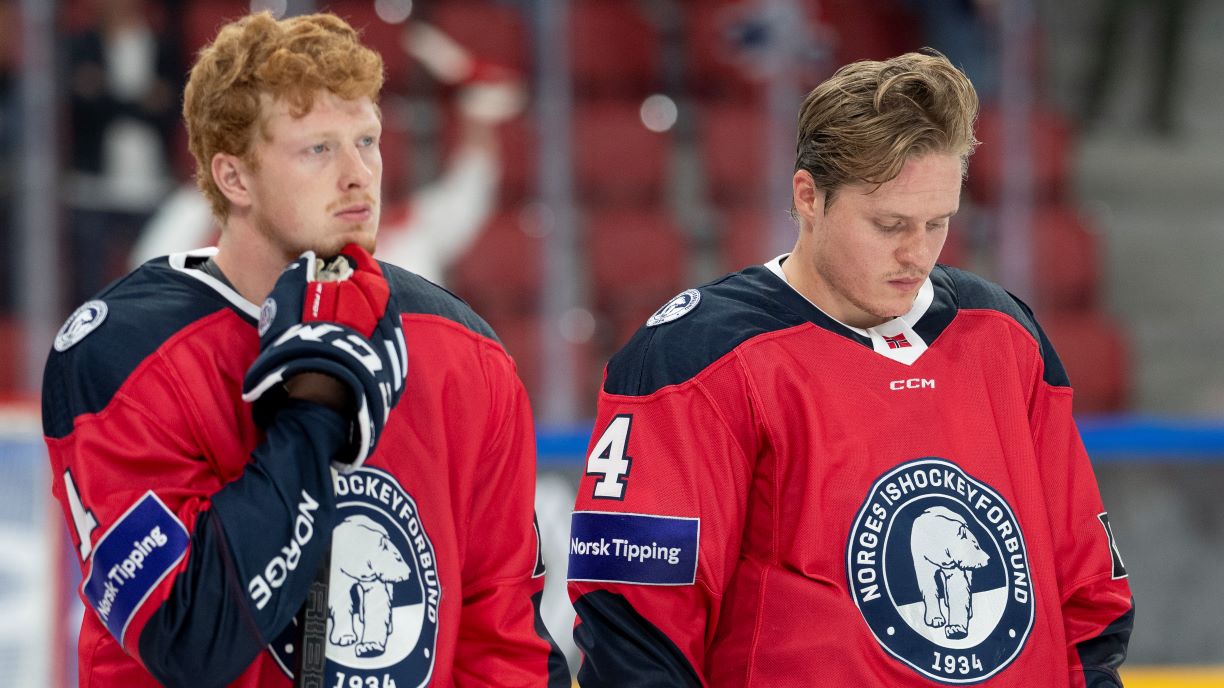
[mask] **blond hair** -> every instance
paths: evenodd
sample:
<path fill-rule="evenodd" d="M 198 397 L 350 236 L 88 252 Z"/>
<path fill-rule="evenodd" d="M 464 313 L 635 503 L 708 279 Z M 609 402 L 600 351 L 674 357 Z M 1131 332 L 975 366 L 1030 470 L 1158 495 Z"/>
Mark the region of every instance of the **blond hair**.
<path fill-rule="evenodd" d="M 826 210 L 839 187 L 853 183 L 881 184 L 896 177 L 907 160 L 928 153 L 951 153 L 961 156 L 963 170 L 977 142 L 972 127 L 978 112 L 978 97 L 969 79 L 940 53 L 930 50 L 925 53 L 909 53 L 884 61 L 861 61 L 846 65 L 806 95 L 799 113 L 795 170 L 807 170 L 818 188 L 826 192 Z"/>
<path fill-rule="evenodd" d="M 323 89 L 346 99 L 368 97 L 376 104 L 383 82 L 383 62 L 378 53 L 362 45 L 354 28 L 333 14 L 315 14 L 278 20 L 266 12 L 249 15 L 223 26 L 215 39 L 200 51 L 184 91 L 183 115 L 188 133 L 190 150 L 196 162 L 196 181 L 218 218 L 224 221 L 228 215 L 228 202 L 211 175 L 211 161 L 217 153 L 235 154 L 255 166 L 252 143 L 257 125 L 261 124 L 261 96 L 288 102 L 292 116 L 301 118 L 311 110 L 315 94 Z"/>

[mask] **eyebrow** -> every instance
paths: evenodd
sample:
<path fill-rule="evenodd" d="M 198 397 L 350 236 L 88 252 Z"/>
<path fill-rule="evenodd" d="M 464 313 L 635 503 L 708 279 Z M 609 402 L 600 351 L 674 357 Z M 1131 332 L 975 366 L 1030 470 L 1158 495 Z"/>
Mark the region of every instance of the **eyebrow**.
<path fill-rule="evenodd" d="M 903 220 L 910 220 L 914 217 L 903 213 L 893 212 L 876 212 L 877 217 L 888 218 L 893 218 Z M 951 211 L 934 217 L 933 220 L 948 219 L 955 215 L 959 212 L 960 208 L 959 206 Z"/>
<path fill-rule="evenodd" d="M 331 129 L 316 131 L 297 128 L 284 135 L 282 140 L 295 144 L 303 142 L 312 141 L 321 139 L 330 140 L 342 138 L 339 130 Z M 375 133 L 379 133 L 383 129 L 381 121 L 374 120 L 367 126 L 360 127 L 359 131 L 362 135 Z"/>

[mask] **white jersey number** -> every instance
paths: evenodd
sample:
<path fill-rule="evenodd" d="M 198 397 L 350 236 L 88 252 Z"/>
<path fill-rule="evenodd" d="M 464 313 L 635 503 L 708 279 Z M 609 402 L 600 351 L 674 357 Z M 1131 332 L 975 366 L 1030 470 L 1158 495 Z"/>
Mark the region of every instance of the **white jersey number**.
<path fill-rule="evenodd" d="M 595 444 L 587 460 L 586 475 L 602 476 L 595 484 L 593 498 L 623 500 L 626 486 L 626 477 L 630 471 L 632 458 L 626 455 L 632 415 L 626 414 L 615 417 Z"/>
<path fill-rule="evenodd" d="M 80 543 L 79 550 L 82 561 L 88 560 L 92 550 L 91 535 L 92 531 L 98 527 L 98 523 L 91 510 L 87 509 L 82 502 L 70 471 L 64 470 L 64 483 L 72 517 L 73 524 Z"/>

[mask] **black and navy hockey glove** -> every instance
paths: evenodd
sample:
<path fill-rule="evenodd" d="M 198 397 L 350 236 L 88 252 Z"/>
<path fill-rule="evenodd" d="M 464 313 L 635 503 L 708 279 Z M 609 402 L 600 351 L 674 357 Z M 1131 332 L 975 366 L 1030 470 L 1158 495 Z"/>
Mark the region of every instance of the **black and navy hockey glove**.
<path fill-rule="evenodd" d="M 364 250 L 351 243 L 326 265 L 309 250 L 283 271 L 261 310 L 259 325 L 261 351 L 244 378 L 243 400 L 253 404 L 254 419 L 260 427 L 266 427 L 286 398 L 283 383 L 294 375 L 308 371 L 326 374 L 340 381 L 352 392 L 350 446 L 332 461 L 338 470 L 349 472 L 360 466 L 375 448 L 391 410 L 403 393 L 407 369 L 407 352 L 400 314 L 378 263 Z"/>

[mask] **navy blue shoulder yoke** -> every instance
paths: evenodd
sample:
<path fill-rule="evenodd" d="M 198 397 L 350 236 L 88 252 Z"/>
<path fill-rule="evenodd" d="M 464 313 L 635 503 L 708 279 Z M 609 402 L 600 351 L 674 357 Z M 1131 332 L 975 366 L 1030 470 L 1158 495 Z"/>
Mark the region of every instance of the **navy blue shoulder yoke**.
<path fill-rule="evenodd" d="M 609 363 L 603 391 L 611 394 L 635 396 L 648 395 L 664 387 L 685 382 L 745 342 L 758 335 L 810 323 L 871 349 L 871 339 L 833 319 L 808 301 L 765 266 L 756 265 L 699 287 L 696 305 L 685 311 L 692 298 L 687 296 L 682 307 L 676 309 L 676 300 L 666 308 L 685 312 L 663 323 L 642 326 Z M 928 341 L 934 341 L 962 309 L 989 309 L 1004 313 L 1021 325 L 1040 345 L 1045 364 L 1045 380 L 1055 386 L 1068 386 L 1064 368 L 1028 306 L 1000 287 L 971 273 L 940 265 L 930 275 L 935 292 L 934 301 L 914 328 Z"/>
<path fill-rule="evenodd" d="M 998 285 L 972 273 L 947 266 L 940 265 L 930 274 L 938 291 L 943 284 L 951 291 L 958 309 L 981 309 L 997 311 L 1010 317 L 1027 330 L 1039 345 L 1044 363 L 1044 379 L 1050 386 L 1071 386 L 1065 369 L 1051 343 L 1036 320 L 1030 307 L 1021 300 Z"/>
<path fill-rule="evenodd" d="M 448 290 L 416 274 L 390 264 L 380 261 L 380 265 L 402 311 L 407 314 L 421 314 L 436 315 L 455 322 L 480 335 L 498 341 L 491 327 L 460 298 Z"/>
<path fill-rule="evenodd" d="M 105 303 L 105 316 L 95 329 L 62 351 L 52 348 L 44 370 L 42 397 L 42 413 L 45 436 L 55 438 L 64 437 L 72 431 L 74 417 L 103 410 L 124 382 L 138 366 L 176 333 L 195 321 L 229 307 L 253 324 L 253 320 L 209 286 L 176 270 L 163 258 L 151 261 L 104 289 L 91 303 Z"/>
<path fill-rule="evenodd" d="M 696 289 L 700 296 L 695 306 L 681 316 L 667 322 L 642 326 L 609 362 L 604 388 L 607 393 L 622 395 L 648 395 L 663 387 L 687 381 L 746 341 L 759 335 L 807 323 L 806 309 L 815 310 L 766 268 L 759 265 L 725 276 Z"/>

